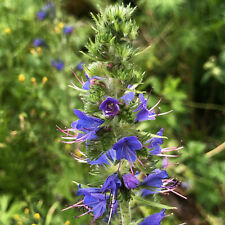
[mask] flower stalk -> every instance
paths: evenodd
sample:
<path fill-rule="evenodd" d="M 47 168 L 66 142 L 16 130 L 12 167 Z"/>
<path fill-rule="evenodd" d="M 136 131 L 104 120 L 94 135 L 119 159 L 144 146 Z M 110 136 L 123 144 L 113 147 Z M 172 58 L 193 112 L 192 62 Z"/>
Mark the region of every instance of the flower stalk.
<path fill-rule="evenodd" d="M 149 95 L 146 99 L 144 91 L 138 95 L 136 89 L 143 79 L 143 73 L 134 62 L 134 58 L 139 50 L 132 45 L 137 35 L 138 28 L 132 16 L 135 9 L 125 5 L 115 5 L 107 8 L 96 16 L 92 15 L 95 22 L 94 29 L 96 33 L 95 39 L 86 45 L 88 52 L 84 53 L 91 61 L 89 65 L 81 64 L 77 66 L 79 73 L 73 72 L 78 82 L 70 86 L 79 92 L 84 104 L 84 110 L 75 109 L 74 113 L 78 119 L 72 123 L 70 127 L 64 129 L 58 128 L 63 134 L 63 142 L 76 145 L 81 155 L 70 153 L 79 163 L 88 163 L 92 171 L 101 181 L 97 187 L 79 185 L 77 195 L 81 196 L 81 200 L 66 209 L 83 207 L 86 211 L 82 215 L 93 214 L 92 224 L 96 220 L 102 220 L 100 224 L 114 224 L 117 214 L 121 225 L 128 225 L 132 224 L 145 225 L 161 224 L 161 220 L 165 217 L 165 209 L 146 218 L 140 223 L 134 219 L 130 206 L 135 200 L 134 196 L 148 197 L 160 193 L 164 194 L 170 192 L 181 195 L 173 190 L 180 184 L 176 179 L 170 178 L 166 170 L 169 157 L 177 157 L 178 155 L 173 155 L 173 151 L 179 152 L 183 147 L 161 147 L 164 143 L 163 128 L 158 131 L 149 132 L 141 131 L 138 124 L 145 120 L 155 121 L 158 116 L 165 115 L 170 112 L 159 112 L 159 106 L 161 99 L 153 106 L 149 107 Z M 160 165 L 156 166 L 162 156 L 167 160 Z M 105 214 L 106 218 L 102 219 Z"/>

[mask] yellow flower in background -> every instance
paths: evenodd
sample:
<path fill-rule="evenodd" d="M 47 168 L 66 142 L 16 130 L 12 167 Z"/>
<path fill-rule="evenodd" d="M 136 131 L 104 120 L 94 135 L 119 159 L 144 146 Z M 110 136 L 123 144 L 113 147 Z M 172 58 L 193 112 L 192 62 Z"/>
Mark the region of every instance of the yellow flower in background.
<path fill-rule="evenodd" d="M 25 214 L 29 214 L 29 210 L 30 212 L 29 208 L 25 208 L 24 211 Z"/>
<path fill-rule="evenodd" d="M 17 225 L 22 225 L 23 224 L 20 220 L 19 222 L 18 220 Z"/>
<path fill-rule="evenodd" d="M 36 78 L 32 77 L 31 79 L 32 83 L 36 83 Z"/>
<path fill-rule="evenodd" d="M 32 223 L 32 225 L 38 225 L 33 223 Z"/>
<path fill-rule="evenodd" d="M 16 220 L 19 220 L 20 218 L 21 217 L 17 214 L 16 214 L 12 217 Z"/>
<path fill-rule="evenodd" d="M 42 53 L 42 48 L 41 47 L 37 47 L 36 49 L 38 53 Z"/>
<path fill-rule="evenodd" d="M 40 214 L 39 213 L 35 213 L 34 216 L 35 219 L 40 219 Z"/>
<path fill-rule="evenodd" d="M 42 79 L 42 83 L 45 84 L 48 80 L 48 79 L 45 75 Z"/>
<path fill-rule="evenodd" d="M 35 55 L 36 53 L 35 49 L 31 48 L 30 51 L 31 54 Z"/>
<path fill-rule="evenodd" d="M 67 220 L 64 225 L 70 225 L 70 221 Z"/>
<path fill-rule="evenodd" d="M 24 82 L 25 81 L 25 77 L 24 74 L 20 74 L 18 75 L 18 79 L 20 82 Z"/>
<path fill-rule="evenodd" d="M 64 23 L 60 22 L 58 25 L 58 26 L 61 30 L 64 26 Z"/>
<path fill-rule="evenodd" d="M 11 29 L 9 28 L 5 28 L 5 32 L 6 34 L 10 34 L 11 33 Z"/>
<path fill-rule="evenodd" d="M 58 35 L 60 32 L 60 28 L 59 27 L 55 27 L 55 31 Z"/>

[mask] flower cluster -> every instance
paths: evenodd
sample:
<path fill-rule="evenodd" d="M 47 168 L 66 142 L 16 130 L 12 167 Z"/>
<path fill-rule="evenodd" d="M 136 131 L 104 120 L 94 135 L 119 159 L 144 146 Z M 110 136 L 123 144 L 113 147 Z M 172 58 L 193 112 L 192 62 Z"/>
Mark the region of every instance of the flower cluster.
<path fill-rule="evenodd" d="M 73 122 L 70 127 L 64 129 L 57 127 L 63 134 L 63 142 L 70 144 L 77 144 L 80 148 L 80 154 L 70 153 L 77 161 L 89 164 L 90 168 L 94 168 L 103 179 L 98 187 L 79 187 L 77 195 L 83 197 L 80 201 L 68 207 L 64 210 L 76 207 L 81 207 L 87 210 L 83 215 L 90 213 L 94 215 L 92 222 L 106 215 L 105 221 L 109 224 L 119 211 L 122 224 L 130 224 L 132 220 L 128 211 L 130 202 L 134 200 L 138 196 L 144 197 L 154 194 L 172 192 L 182 197 L 175 189 L 179 183 L 176 179 L 170 178 L 167 172 L 165 163 L 158 169 L 155 162 L 159 160 L 162 155 L 168 161 L 168 157 L 174 157 L 179 156 L 166 154 L 167 152 L 178 151 L 183 147 L 172 147 L 162 148 L 165 139 L 162 128 L 155 134 L 148 132 L 141 131 L 138 127 L 142 121 L 151 120 L 156 120 L 158 116 L 167 114 L 168 112 L 160 113 L 158 107 L 160 103 L 161 99 L 152 107 L 147 107 L 150 103 L 149 99 L 150 95 L 145 99 L 144 93 L 137 94 L 135 78 L 125 79 L 116 78 L 109 75 L 112 68 L 118 65 L 114 62 L 109 64 L 108 61 L 112 57 L 110 55 L 107 63 L 97 62 L 93 63 L 88 66 L 83 63 L 77 66 L 78 70 L 84 71 L 87 80 L 85 81 L 73 72 L 76 78 L 80 84 L 76 85 L 72 83 L 73 88 L 80 91 L 84 104 L 85 111 L 75 109 L 74 112 L 78 119 Z M 118 6 L 113 7 L 115 8 L 107 9 L 98 18 L 97 24 L 107 24 L 103 20 L 113 20 L 112 24 L 116 24 L 118 18 L 127 24 L 133 11 L 130 7 Z M 152 215 L 137 223 L 140 225 L 159 225 L 165 216 L 165 208 L 160 212 Z M 119 36 L 119 28 L 116 28 Z M 125 26 L 121 26 L 121 30 Z M 112 16 L 114 12 L 116 15 Z"/>

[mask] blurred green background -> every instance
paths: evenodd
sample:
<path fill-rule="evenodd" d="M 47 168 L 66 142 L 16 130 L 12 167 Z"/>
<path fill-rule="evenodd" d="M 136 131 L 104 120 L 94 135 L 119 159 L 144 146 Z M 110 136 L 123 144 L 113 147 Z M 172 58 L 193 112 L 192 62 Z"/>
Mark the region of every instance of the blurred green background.
<path fill-rule="evenodd" d="M 146 71 L 145 80 L 139 89 L 148 91 L 153 87 L 152 105 L 162 95 L 163 99 L 160 108 L 164 111 L 174 109 L 173 113 L 157 119 L 156 128 L 164 127 L 170 143 L 177 144 L 181 143 L 184 147 L 183 154 L 175 160 L 180 164 L 169 168 L 171 174 L 178 178 L 183 182 L 178 191 L 187 196 L 189 200 L 184 200 L 172 195 L 162 197 L 167 204 L 178 207 L 170 216 L 165 219 L 163 224 L 172 225 L 185 222 L 195 225 L 221 225 L 225 223 L 225 103 L 225 0 L 132 0 L 128 1 L 98 0 L 53 0 L 54 8 L 50 8 L 45 19 L 39 21 L 37 14 L 47 2 L 40 0 L 1 0 L 0 5 L 0 225 L 18 224 L 59 225 L 88 224 L 89 215 L 78 219 L 74 217 L 80 214 L 79 210 L 59 211 L 76 200 L 76 186 L 72 181 L 87 183 L 92 179 L 88 175 L 88 168 L 75 162 L 69 153 L 77 150 L 74 146 L 60 143 L 60 132 L 56 130 L 56 125 L 67 126 L 75 119 L 72 109 L 82 107 L 79 97 L 68 85 L 74 78 L 71 69 L 82 76 L 84 74 L 75 67 L 82 62 L 88 62 L 79 51 L 86 51 L 85 46 L 89 37 L 93 37 L 91 26 L 93 22 L 90 17 L 90 12 L 97 13 L 99 8 L 118 2 L 138 6 L 134 16 L 140 26 L 139 37 L 134 44 L 141 49 L 151 46 L 136 61 Z M 148 216 L 153 209 L 140 205 L 139 216 Z M 61 60 L 65 65 L 61 71 L 52 66 L 52 60 Z M 46 44 L 39 46 L 34 46 L 35 38 L 42 38 Z M 63 29 L 68 26 L 74 26 L 73 32 L 67 35 Z M 148 122 L 143 124 L 144 128 L 148 129 Z"/>

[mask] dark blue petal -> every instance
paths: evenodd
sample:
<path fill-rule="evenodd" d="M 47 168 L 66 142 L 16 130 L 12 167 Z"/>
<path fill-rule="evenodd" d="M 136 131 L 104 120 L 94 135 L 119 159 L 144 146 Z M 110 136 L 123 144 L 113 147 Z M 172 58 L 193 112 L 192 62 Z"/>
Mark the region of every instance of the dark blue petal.
<path fill-rule="evenodd" d="M 120 98 L 124 100 L 125 104 L 129 104 L 133 99 L 135 95 L 135 93 L 133 92 L 129 92 L 129 93 L 125 95 L 122 97 Z"/>
<path fill-rule="evenodd" d="M 87 162 L 91 165 L 101 165 L 105 164 L 109 165 L 110 164 L 108 159 L 106 155 L 107 154 L 102 154 L 98 159 Z"/>
<path fill-rule="evenodd" d="M 137 225 L 161 225 L 161 220 L 166 216 L 165 213 L 165 209 L 164 209 L 158 213 L 156 213 L 147 217 L 140 223 Z"/>
<path fill-rule="evenodd" d="M 165 170 L 159 171 L 161 170 L 155 170 L 154 173 L 151 174 L 146 177 L 142 183 L 142 185 L 147 185 L 151 187 L 154 187 L 159 188 L 163 185 L 162 180 L 163 179 L 168 178 L 168 174 Z"/>
<path fill-rule="evenodd" d="M 131 162 L 136 160 L 136 150 L 138 150 L 142 148 L 142 144 L 138 140 L 136 136 L 128 136 L 130 137 L 125 137 L 120 139 L 118 142 L 113 145 L 113 149 L 116 150 L 116 158 L 117 160 L 126 159 Z"/>
<path fill-rule="evenodd" d="M 118 190 L 122 183 L 121 182 L 117 175 L 118 174 L 113 174 L 109 176 L 105 181 L 103 185 L 101 190 L 103 191 L 101 192 L 106 192 L 110 190 L 113 194 L 115 197 L 117 194 Z"/>
<path fill-rule="evenodd" d="M 161 147 L 158 145 L 153 145 L 153 150 L 149 152 L 153 155 L 156 155 L 161 154 Z"/>
<path fill-rule="evenodd" d="M 91 81 L 89 80 L 85 82 L 82 88 L 85 90 L 89 90 L 90 88 Z"/>

